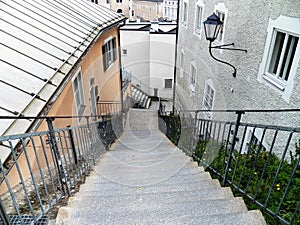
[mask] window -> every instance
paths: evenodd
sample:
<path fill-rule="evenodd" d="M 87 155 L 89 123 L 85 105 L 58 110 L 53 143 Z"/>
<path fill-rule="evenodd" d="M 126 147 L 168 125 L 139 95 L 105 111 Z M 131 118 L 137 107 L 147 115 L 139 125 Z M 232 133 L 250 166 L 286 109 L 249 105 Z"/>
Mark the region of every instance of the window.
<path fill-rule="evenodd" d="M 193 95 L 195 91 L 195 84 L 197 71 L 195 66 L 194 61 L 191 65 L 191 68 L 189 80 L 189 85 L 190 83 L 189 87 L 191 95 Z"/>
<path fill-rule="evenodd" d="M 225 13 L 221 12 L 217 10 L 216 13 L 216 14 L 220 19 L 223 23 L 223 26 L 221 26 L 217 37 L 216 40 L 220 42 L 223 42 L 224 34 L 224 25 L 225 17 Z"/>
<path fill-rule="evenodd" d="M 210 79 L 206 81 L 204 93 L 203 100 L 203 109 L 206 110 L 211 110 L 213 109 L 214 93 L 213 84 L 211 80 L 212 79 Z M 208 111 L 204 113 L 210 118 L 211 118 L 212 113 Z"/>
<path fill-rule="evenodd" d="M 72 83 L 74 95 L 74 97 L 77 113 L 80 116 L 82 116 L 84 112 L 86 106 L 85 104 L 85 100 L 83 88 L 82 77 L 81 71 L 80 69 L 77 73 L 77 75 L 72 79 Z"/>
<path fill-rule="evenodd" d="M 273 45 L 271 46 L 271 50 L 269 55 L 268 64 L 266 71 L 267 74 L 272 76 L 281 81 L 284 82 L 288 81 L 289 76 L 291 68 L 291 67 L 295 54 L 298 43 L 299 37 L 294 36 L 286 32 L 281 32 L 277 30 L 274 30 L 274 33 L 272 38 L 273 40 Z"/>
<path fill-rule="evenodd" d="M 164 82 L 165 80 L 164 84 L 165 82 L 164 88 L 168 89 L 172 89 L 172 79 L 165 79 Z"/>
<path fill-rule="evenodd" d="M 116 0 L 116 3 L 122 3 L 122 0 Z"/>
<path fill-rule="evenodd" d="M 202 23 L 203 17 L 203 2 L 199 0 L 198 1 L 196 6 L 195 17 L 195 23 L 194 30 L 196 34 L 200 35 Z"/>
<path fill-rule="evenodd" d="M 185 2 L 183 2 L 183 12 L 182 21 L 182 25 L 187 26 L 188 12 L 188 4 L 185 0 Z"/>
<path fill-rule="evenodd" d="M 122 51 L 123 55 L 127 55 L 128 52 L 127 49 L 123 49 Z"/>
<path fill-rule="evenodd" d="M 180 75 L 183 76 L 184 72 L 184 65 L 185 61 L 184 63 L 185 59 L 184 61 L 185 55 L 183 50 L 181 50 L 180 55 Z"/>
<path fill-rule="evenodd" d="M 116 38 L 111 38 L 107 40 L 106 40 L 105 44 L 102 46 L 103 62 L 104 70 L 106 71 L 112 63 L 116 60 L 117 56 L 116 49 Z"/>
<path fill-rule="evenodd" d="M 226 22 L 227 17 L 228 9 L 226 8 L 224 3 L 218 3 L 215 7 L 215 12 L 216 14 L 220 19 L 223 23 L 223 25 L 220 29 L 218 35 L 216 39 L 216 41 L 222 44 L 224 41 L 224 37 Z"/>
<path fill-rule="evenodd" d="M 295 18 L 283 16 L 279 16 L 275 21 L 270 19 L 267 31 L 268 33 L 266 41 L 264 53 L 262 61 L 260 65 L 258 76 L 258 81 L 265 84 L 282 95 L 283 98 L 288 101 L 292 92 L 294 84 L 294 80 L 296 73 L 297 68 L 299 64 L 300 54 L 300 46 L 299 42 L 300 32 L 300 23 L 299 18 Z"/>

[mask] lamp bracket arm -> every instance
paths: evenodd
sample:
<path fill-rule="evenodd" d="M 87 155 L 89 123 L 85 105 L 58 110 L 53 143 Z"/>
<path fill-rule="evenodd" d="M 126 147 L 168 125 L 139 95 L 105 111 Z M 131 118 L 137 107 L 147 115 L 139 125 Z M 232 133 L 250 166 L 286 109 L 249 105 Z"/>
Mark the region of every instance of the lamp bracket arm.
<path fill-rule="evenodd" d="M 214 46 L 210 46 L 210 48 L 220 49 L 224 50 L 222 49 L 227 50 L 229 50 L 242 51 L 246 53 L 247 53 L 247 50 L 246 49 L 234 48 L 227 48 L 227 46 L 234 46 L 234 43 L 229 44 Z"/>
<path fill-rule="evenodd" d="M 223 63 L 230 66 L 234 69 L 234 71 L 232 75 L 234 76 L 232 77 L 236 77 L 236 69 L 233 65 L 229 63 L 216 58 L 217 57 L 213 56 L 211 49 L 213 48 L 215 48 L 211 46 L 211 42 L 210 41 L 209 52 L 210 54 L 213 59 L 221 63 Z"/>

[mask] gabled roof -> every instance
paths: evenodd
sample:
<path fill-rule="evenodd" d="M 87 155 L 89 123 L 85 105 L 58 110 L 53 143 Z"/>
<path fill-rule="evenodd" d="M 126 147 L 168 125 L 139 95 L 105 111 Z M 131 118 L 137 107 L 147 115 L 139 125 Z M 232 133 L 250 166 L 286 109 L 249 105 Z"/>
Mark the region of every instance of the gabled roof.
<path fill-rule="evenodd" d="M 0 116 L 37 116 L 41 111 L 58 88 L 75 64 L 94 41 L 102 31 L 123 21 L 125 17 L 111 10 L 86 0 L 10 0 L 8 1 L 0 1 Z M 19 121 L 9 120 L 0 120 L 0 135 L 15 133 L 24 133 L 29 127 L 32 122 L 25 120 Z"/>

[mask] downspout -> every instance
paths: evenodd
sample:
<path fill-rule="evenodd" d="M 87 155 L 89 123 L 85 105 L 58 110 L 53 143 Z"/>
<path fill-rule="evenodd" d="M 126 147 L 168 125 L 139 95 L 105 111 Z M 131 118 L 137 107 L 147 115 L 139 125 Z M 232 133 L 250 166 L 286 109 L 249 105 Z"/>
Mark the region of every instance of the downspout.
<path fill-rule="evenodd" d="M 125 20 L 123 20 L 123 23 L 118 25 L 118 41 L 119 57 L 120 73 L 120 88 L 121 92 L 120 90 L 121 106 L 121 112 L 124 112 L 123 99 L 124 95 L 123 97 L 123 85 L 122 81 L 123 82 L 122 78 L 123 78 L 122 66 L 121 51 L 120 34 L 120 28 L 124 26 L 125 24 Z"/>
<path fill-rule="evenodd" d="M 177 75 L 176 76 L 177 72 L 177 68 L 176 66 L 177 62 L 177 58 L 178 50 L 177 52 L 178 40 L 178 36 L 179 18 L 180 0 L 178 0 L 177 15 L 176 23 L 177 21 L 176 31 L 175 48 L 175 56 L 174 73 L 174 77 L 173 81 L 174 79 L 173 92 L 173 103 L 172 112 L 174 115 L 175 111 L 175 95 L 176 91 Z"/>

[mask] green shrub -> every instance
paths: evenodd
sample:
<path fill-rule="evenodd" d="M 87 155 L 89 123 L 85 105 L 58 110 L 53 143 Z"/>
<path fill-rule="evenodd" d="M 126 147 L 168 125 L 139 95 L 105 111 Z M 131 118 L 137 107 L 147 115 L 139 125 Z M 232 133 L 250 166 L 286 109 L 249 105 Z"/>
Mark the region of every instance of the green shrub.
<path fill-rule="evenodd" d="M 299 190 L 300 186 L 300 169 L 299 165 L 295 166 L 300 155 L 300 140 L 295 146 L 295 154 L 290 153 L 290 161 L 282 161 L 273 153 L 269 153 L 265 149 L 258 146 L 248 146 L 247 153 L 240 154 L 235 150 L 233 154 L 227 179 L 227 185 L 233 184 L 237 186 L 251 197 L 244 199 L 249 209 L 256 209 L 259 207 L 254 204 L 253 198 L 274 212 L 278 210 L 278 215 L 287 221 L 291 220 L 294 212 L 298 205 L 300 200 Z M 199 142 L 195 149 L 193 158 L 206 167 L 211 172 L 217 171 L 219 174 L 218 178 L 222 184 L 223 178 L 228 160 L 229 150 L 225 148 L 225 144 L 210 139 Z M 263 211 L 266 220 L 268 224 L 281 224 L 264 211 Z M 292 224 L 300 224 L 300 216 L 298 212 Z M 236 189 L 234 191 L 235 195 L 247 197 Z M 292 177 L 291 176 L 295 167 L 295 175 Z M 288 188 L 288 181 L 292 178 L 290 185 Z M 282 201 L 282 204 L 279 210 L 278 207 Z M 286 191 L 286 195 L 284 199 L 282 198 Z M 274 177 L 278 171 L 278 177 Z"/>

